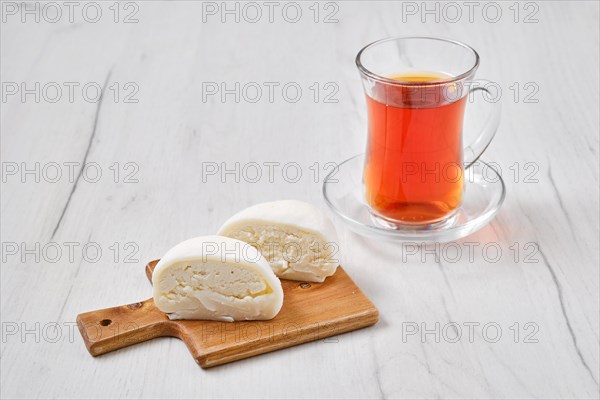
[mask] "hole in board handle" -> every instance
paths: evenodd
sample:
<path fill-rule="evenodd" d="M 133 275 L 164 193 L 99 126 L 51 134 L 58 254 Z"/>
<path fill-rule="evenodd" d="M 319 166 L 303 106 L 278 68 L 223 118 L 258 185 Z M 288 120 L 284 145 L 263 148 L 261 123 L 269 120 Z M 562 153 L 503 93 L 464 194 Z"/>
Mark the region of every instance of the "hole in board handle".
<path fill-rule="evenodd" d="M 104 319 L 99 322 L 101 326 L 109 326 L 112 322 L 112 320 L 108 319 Z"/>

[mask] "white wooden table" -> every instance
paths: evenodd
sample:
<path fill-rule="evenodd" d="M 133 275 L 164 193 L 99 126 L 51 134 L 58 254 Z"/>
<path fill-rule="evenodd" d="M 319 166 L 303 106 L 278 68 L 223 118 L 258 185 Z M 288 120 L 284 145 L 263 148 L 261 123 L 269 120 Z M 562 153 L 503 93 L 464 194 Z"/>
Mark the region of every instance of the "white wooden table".
<path fill-rule="evenodd" d="M 175 1 L 40 3 L 2 2 L 1 54 L 2 261 L 1 274 L 1 398 L 599 398 L 599 7 L 596 1 L 501 2 L 485 3 L 358 2 L 238 3 Z M 202 371 L 178 339 L 158 339 L 92 359 L 73 324 L 78 313 L 138 301 L 152 296 L 142 267 L 184 238 L 213 233 L 232 212 L 261 201 L 295 198 L 323 205 L 320 188 L 328 167 L 364 150 L 367 111 L 353 57 L 364 44 L 391 35 L 435 35 L 463 41 L 478 49 L 483 60 L 478 76 L 494 80 L 502 90 L 503 118 L 500 131 L 483 159 L 497 163 L 507 184 L 508 196 L 499 216 L 482 231 L 453 244 L 420 249 L 361 238 L 339 225 L 344 267 L 380 310 L 381 320 L 375 327 Z"/>

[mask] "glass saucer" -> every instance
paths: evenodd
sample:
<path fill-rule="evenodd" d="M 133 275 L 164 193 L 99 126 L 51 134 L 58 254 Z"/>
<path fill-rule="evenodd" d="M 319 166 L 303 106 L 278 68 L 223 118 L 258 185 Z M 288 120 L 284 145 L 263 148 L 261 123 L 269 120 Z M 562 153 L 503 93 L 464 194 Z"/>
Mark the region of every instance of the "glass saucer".
<path fill-rule="evenodd" d="M 405 226 L 399 227 L 382 225 L 372 215 L 363 198 L 363 186 L 362 177 L 364 162 L 364 154 L 360 154 L 341 163 L 325 178 L 323 186 L 323 194 L 327 204 L 338 218 L 348 225 L 351 230 L 359 234 L 369 237 L 393 241 L 436 242 L 445 242 L 455 240 L 471 234 L 485 226 L 498 212 L 505 198 L 505 186 L 501 177 L 491 166 L 480 160 L 472 164 L 465 172 L 465 188 L 462 205 L 452 218 L 445 223 L 425 229 L 418 227 Z"/>

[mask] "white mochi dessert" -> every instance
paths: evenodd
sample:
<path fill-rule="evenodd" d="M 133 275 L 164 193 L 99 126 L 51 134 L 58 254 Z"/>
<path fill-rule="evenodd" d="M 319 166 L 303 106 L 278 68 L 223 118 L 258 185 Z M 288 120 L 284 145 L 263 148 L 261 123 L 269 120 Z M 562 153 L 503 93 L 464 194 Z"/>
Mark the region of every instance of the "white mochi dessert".
<path fill-rule="evenodd" d="M 161 259 L 154 270 L 152 278 L 155 304 L 162 311 L 169 314 L 169 319 L 194 319 L 228 321 L 247 320 L 266 320 L 274 318 L 281 309 L 283 302 L 283 292 L 280 281 L 274 274 L 265 258 L 253 247 L 242 241 L 220 236 L 203 236 L 184 241 L 169 250 Z"/>
<path fill-rule="evenodd" d="M 316 207 L 308 203 L 295 200 L 285 200 L 258 204 L 243 210 L 231 217 L 219 230 L 218 234 L 246 242 L 256 247 L 268 261 L 276 275 L 283 279 L 316 282 L 323 282 L 325 278 L 334 274 L 339 263 L 337 259 L 338 251 L 338 243 L 337 234 L 331 221 L 323 212 Z"/>

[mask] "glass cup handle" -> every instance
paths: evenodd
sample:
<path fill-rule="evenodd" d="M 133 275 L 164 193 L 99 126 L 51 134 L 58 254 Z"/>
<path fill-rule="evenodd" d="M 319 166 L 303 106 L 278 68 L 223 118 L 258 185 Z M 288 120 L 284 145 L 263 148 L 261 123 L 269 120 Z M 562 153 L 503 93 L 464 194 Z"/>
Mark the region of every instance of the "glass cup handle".
<path fill-rule="evenodd" d="M 464 149 L 464 165 L 466 169 L 473 165 L 480 157 L 489 145 L 494 137 L 499 126 L 501 113 L 501 105 L 499 97 L 495 102 L 483 101 L 488 104 L 488 116 L 478 137 Z M 492 82 L 484 79 L 472 80 L 467 97 L 469 102 L 472 98 L 472 95 L 477 91 L 482 91 L 487 93 L 488 98 L 494 98 L 494 94 L 488 89 Z"/>

